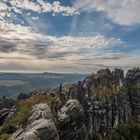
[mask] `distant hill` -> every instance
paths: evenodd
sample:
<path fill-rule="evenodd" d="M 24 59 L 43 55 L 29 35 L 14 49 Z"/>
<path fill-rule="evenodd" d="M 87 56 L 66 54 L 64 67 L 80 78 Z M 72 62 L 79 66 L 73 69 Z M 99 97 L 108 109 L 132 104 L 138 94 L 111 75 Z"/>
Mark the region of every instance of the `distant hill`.
<path fill-rule="evenodd" d="M 83 79 L 86 75 L 87 74 L 81 74 L 73 73 L 75 74 L 57 73 L 51 73 L 46 72 L 42 73 L 0 73 L 0 96 L 9 96 L 11 97 L 23 92 L 23 93 L 26 92 L 26 93 L 29 92 L 33 90 L 45 88 L 52 88 L 57 86 L 58 84 L 63 83 L 63 84 L 72 83 Z"/>

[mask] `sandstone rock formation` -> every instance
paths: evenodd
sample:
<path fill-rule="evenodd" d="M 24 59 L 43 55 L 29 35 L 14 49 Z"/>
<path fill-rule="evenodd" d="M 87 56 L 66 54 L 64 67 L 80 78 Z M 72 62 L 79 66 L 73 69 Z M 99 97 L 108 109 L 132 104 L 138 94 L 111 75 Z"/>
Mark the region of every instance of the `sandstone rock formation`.
<path fill-rule="evenodd" d="M 57 129 L 53 121 L 53 117 L 50 109 L 48 105 L 44 103 L 41 104 L 35 105 L 32 110 L 32 114 L 29 119 L 28 119 L 26 128 L 22 129 L 15 133 L 13 135 L 11 139 L 12 140 L 59 140 L 59 137 Z"/>
<path fill-rule="evenodd" d="M 59 136 L 61 140 L 66 140 L 64 139 L 71 140 L 77 140 L 77 139 L 81 140 L 85 138 L 85 134 L 84 117 L 84 112 L 83 108 L 79 102 L 78 100 L 68 100 L 64 107 L 61 108 L 59 113 L 58 114 L 57 128 L 51 110 L 48 105 L 44 103 L 40 104 L 34 106 L 32 110 L 32 114 L 27 121 L 27 123 L 26 127 L 14 133 L 11 139 L 9 140 L 59 140 Z"/>
<path fill-rule="evenodd" d="M 137 116 L 140 115 L 140 70 L 139 68 L 135 68 L 133 69 L 128 71 L 126 75 L 126 83 L 127 91 L 129 95 L 129 99 L 132 110 L 132 114 L 133 116 Z"/>
<path fill-rule="evenodd" d="M 11 140 L 72 140 L 84 140 L 88 132 L 96 132 L 104 137 L 110 129 L 115 128 L 119 125 L 127 122 L 131 116 L 140 116 L 140 69 L 136 68 L 128 71 L 125 77 L 122 69 L 115 69 L 112 71 L 107 68 L 99 71 L 95 74 L 92 74 L 86 77 L 83 81 L 79 81 L 78 83 L 73 85 L 67 90 L 63 90 L 62 84 L 60 84 L 59 91 L 59 95 L 52 99 L 56 100 L 54 101 L 59 100 L 61 105 L 54 111 L 54 106 L 50 109 L 47 103 L 43 103 L 33 106 L 31 113 L 31 115 L 27 120 L 26 126 L 20 130 L 13 134 Z M 57 89 L 55 93 L 57 95 Z M 51 112 L 55 112 L 55 114 Z"/>
<path fill-rule="evenodd" d="M 68 100 L 64 107 L 62 107 L 58 116 L 58 126 L 60 133 L 60 139 L 63 140 L 67 139 L 68 140 L 84 140 L 85 136 L 85 132 L 84 119 L 84 112 L 83 108 L 79 102 L 78 100 L 70 99 L 72 100 Z"/>

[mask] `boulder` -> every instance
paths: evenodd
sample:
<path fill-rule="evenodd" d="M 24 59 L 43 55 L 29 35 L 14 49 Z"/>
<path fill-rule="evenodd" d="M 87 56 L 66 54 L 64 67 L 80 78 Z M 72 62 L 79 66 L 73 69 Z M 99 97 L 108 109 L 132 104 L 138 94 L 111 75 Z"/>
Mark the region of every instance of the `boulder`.
<path fill-rule="evenodd" d="M 57 129 L 53 121 L 52 120 L 48 120 L 43 118 L 44 119 L 40 119 L 35 121 L 29 125 L 27 126 L 26 130 L 21 130 L 18 132 L 17 132 L 14 134 L 13 135 L 11 139 L 12 140 L 53 140 L 51 139 L 55 140 L 59 140 L 59 137 Z"/>
<path fill-rule="evenodd" d="M 53 115 L 49 106 L 47 105 L 49 104 L 42 103 L 38 104 L 34 106 L 33 105 L 32 114 L 29 118 L 27 122 L 29 123 L 27 124 L 29 124 L 35 121 L 36 120 L 42 119 L 42 118 L 46 119 L 50 120 L 49 119 L 53 120 Z"/>
<path fill-rule="evenodd" d="M 56 127 L 53 120 L 53 116 L 51 110 L 47 104 L 43 103 L 42 103 L 34 106 L 32 110 L 32 114 L 28 120 L 27 121 L 27 126 L 23 129 L 22 129 L 17 132 L 15 132 L 10 140 L 59 140 L 59 135 Z"/>
<path fill-rule="evenodd" d="M 82 106 L 79 102 L 79 101 L 75 99 L 72 99 L 68 100 L 64 107 L 63 106 L 60 110 L 59 116 L 59 120 L 60 124 L 62 121 L 62 124 L 66 122 L 70 122 L 70 121 L 72 122 L 78 119 L 79 121 L 79 119 L 83 119 L 84 115 L 83 107 Z"/>
<path fill-rule="evenodd" d="M 60 113 L 58 115 L 58 128 L 61 133 L 60 134 L 60 139 L 63 140 L 67 139 L 68 140 L 83 140 L 85 136 L 85 132 L 84 119 L 84 112 L 83 108 L 78 100 L 74 99 L 69 99 L 71 100 L 68 100 L 64 107 L 63 106 L 60 110 Z"/>

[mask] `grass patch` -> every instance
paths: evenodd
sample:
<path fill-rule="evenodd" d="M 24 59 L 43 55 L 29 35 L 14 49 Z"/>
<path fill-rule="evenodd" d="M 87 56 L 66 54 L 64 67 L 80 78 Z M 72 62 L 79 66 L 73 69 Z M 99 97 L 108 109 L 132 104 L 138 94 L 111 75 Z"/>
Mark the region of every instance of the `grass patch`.
<path fill-rule="evenodd" d="M 0 130 L 0 134 L 1 134 L 5 133 L 10 134 L 14 132 L 16 129 L 18 125 L 18 127 L 21 126 L 25 126 L 28 118 L 29 118 L 31 114 L 31 110 L 33 106 L 40 103 L 44 103 L 47 102 L 50 107 L 52 107 L 54 103 L 53 104 L 54 100 L 54 99 L 49 96 L 45 95 L 34 95 L 27 99 L 23 100 L 21 100 L 21 101 L 17 103 L 17 107 L 16 111 L 11 117 L 6 119 L 2 128 L 2 130 Z"/>
<path fill-rule="evenodd" d="M 5 134 L 7 133 L 0 135 L 0 140 L 7 140 L 12 136 L 9 134 Z"/>

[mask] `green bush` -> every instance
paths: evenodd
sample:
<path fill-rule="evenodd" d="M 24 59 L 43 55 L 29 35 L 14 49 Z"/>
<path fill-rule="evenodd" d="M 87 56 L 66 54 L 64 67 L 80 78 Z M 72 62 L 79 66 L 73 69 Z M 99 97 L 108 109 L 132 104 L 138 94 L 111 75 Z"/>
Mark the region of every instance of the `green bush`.
<path fill-rule="evenodd" d="M 2 128 L 0 131 L 0 134 L 6 133 L 10 134 L 14 132 L 16 132 L 14 131 L 18 128 L 16 127 L 23 126 L 26 124 L 28 118 L 29 118 L 32 107 L 36 104 L 49 101 L 49 102 L 52 101 L 47 99 L 50 99 L 46 97 L 48 96 L 42 95 L 35 95 L 33 96 L 32 96 L 29 98 L 21 101 L 17 103 L 17 107 L 16 111 L 10 118 L 6 119 Z"/>
<path fill-rule="evenodd" d="M 113 130 L 112 130 L 109 132 L 107 138 L 106 136 L 106 140 L 140 140 L 140 118 L 132 118 L 126 123 L 121 125 L 117 128 Z"/>
<path fill-rule="evenodd" d="M 4 133 L 5 134 L 0 135 L 0 140 L 7 140 L 12 136 L 9 134 Z"/>
<path fill-rule="evenodd" d="M 12 133 L 16 130 L 16 127 L 21 125 L 25 125 L 26 121 L 30 114 L 29 112 L 29 108 L 25 105 L 20 105 L 17 109 L 16 113 L 12 116 L 10 118 L 6 119 L 2 128 L 1 133 L 9 133 L 7 134 Z"/>

